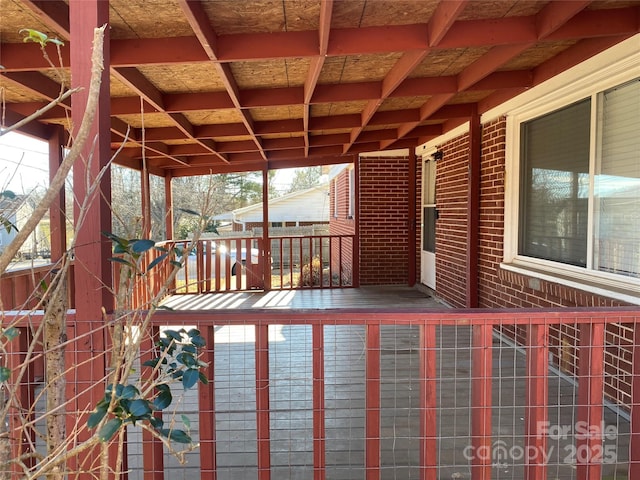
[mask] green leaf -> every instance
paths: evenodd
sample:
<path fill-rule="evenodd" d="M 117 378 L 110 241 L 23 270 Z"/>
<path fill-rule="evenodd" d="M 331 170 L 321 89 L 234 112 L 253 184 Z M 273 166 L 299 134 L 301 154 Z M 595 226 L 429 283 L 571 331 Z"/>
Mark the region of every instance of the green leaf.
<path fill-rule="evenodd" d="M 181 333 L 178 332 L 174 330 L 168 329 L 163 331 L 164 335 L 176 341 L 177 342 L 181 342 L 183 338 Z"/>
<path fill-rule="evenodd" d="M 121 427 L 124 421 L 118 418 L 114 418 L 105 423 L 98 433 L 98 437 L 101 442 L 106 442 L 110 440 Z"/>
<path fill-rule="evenodd" d="M 185 431 L 181 430 L 163 429 L 159 429 L 159 433 L 173 441 L 178 443 L 182 443 L 186 444 L 192 442 L 191 438 Z"/>
<path fill-rule="evenodd" d="M 135 419 L 140 419 L 150 415 L 152 411 L 147 400 L 141 399 L 137 399 L 132 401 L 130 405 L 129 412 L 131 416 L 137 418 Z"/>
<path fill-rule="evenodd" d="M 52 39 L 48 39 L 48 43 L 51 43 L 60 46 L 64 46 L 64 42 L 60 40 L 57 38 L 50 38 Z"/>
<path fill-rule="evenodd" d="M 4 366 L 0 366 L 0 382 L 3 382 L 8 381 L 11 375 L 11 370 L 8 368 Z"/>
<path fill-rule="evenodd" d="M 149 271 L 163 261 L 167 256 L 167 254 L 163 254 L 152 261 L 147 268 L 147 271 Z"/>
<path fill-rule="evenodd" d="M 182 383 L 185 390 L 192 388 L 197 382 L 199 378 L 199 371 L 196 369 L 189 369 L 184 372 L 182 379 Z"/>
<path fill-rule="evenodd" d="M 132 245 L 132 248 L 133 252 L 138 253 L 143 253 L 151 249 L 155 246 L 155 242 L 153 240 L 147 239 L 142 239 L 138 240 L 135 240 Z"/>
<path fill-rule="evenodd" d="M 5 190 L 1 192 L 0 191 L 0 196 L 10 199 L 15 199 L 16 197 L 15 193 L 9 190 Z"/>
<path fill-rule="evenodd" d="M 158 417 L 154 416 L 151 416 L 149 420 L 150 424 L 157 430 L 159 430 L 163 427 L 164 423 L 162 419 Z"/>
<path fill-rule="evenodd" d="M 206 346 L 206 340 L 202 337 L 198 335 L 191 337 L 191 343 L 197 347 L 202 348 Z"/>
<path fill-rule="evenodd" d="M 90 415 L 87 421 L 87 428 L 91 429 L 95 428 L 102 420 L 106 416 L 107 410 L 108 403 L 105 407 L 101 406 L 97 407 L 95 411 Z"/>
<path fill-rule="evenodd" d="M 155 398 L 153 402 L 154 408 L 157 410 L 163 410 L 169 406 L 172 402 L 172 395 L 169 387 L 165 385 L 160 385 L 156 387 L 161 392 Z M 167 388 L 160 388 L 165 387 Z"/>
<path fill-rule="evenodd" d="M 187 431 L 191 429 L 191 424 L 190 420 L 186 415 L 182 414 L 181 417 L 183 423 Z"/>
<path fill-rule="evenodd" d="M 3 331 L 2 334 L 3 335 L 10 341 L 16 338 L 20 335 L 20 332 L 18 328 L 14 327 L 9 327 L 9 328 Z"/>
<path fill-rule="evenodd" d="M 209 381 L 205 374 L 203 372 L 199 371 L 198 375 L 200 380 L 202 384 L 207 385 L 208 385 Z"/>
<path fill-rule="evenodd" d="M 148 360 L 143 363 L 142 366 L 151 367 L 151 368 L 155 368 L 160 360 L 161 359 L 156 358 L 154 359 Z"/>
<path fill-rule="evenodd" d="M 120 396 L 124 399 L 128 399 L 129 400 L 133 399 L 137 396 L 139 395 L 139 391 L 135 386 L 131 385 L 128 385 L 124 387 Z"/>
<path fill-rule="evenodd" d="M 130 262 L 122 258 L 118 257 L 112 257 L 108 259 L 108 260 L 119 263 L 124 264 L 132 268 L 135 268 L 135 266 Z"/>

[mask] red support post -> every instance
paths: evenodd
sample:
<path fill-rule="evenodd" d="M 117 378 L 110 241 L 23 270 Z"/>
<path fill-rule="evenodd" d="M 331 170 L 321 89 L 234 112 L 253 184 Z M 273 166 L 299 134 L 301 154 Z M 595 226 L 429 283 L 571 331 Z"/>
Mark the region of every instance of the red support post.
<path fill-rule="evenodd" d="M 602 429 L 603 415 L 604 375 L 604 353 L 605 325 L 602 321 L 597 323 L 585 323 L 580 326 L 580 344 L 578 364 L 577 422 L 574 429 L 576 433 L 576 458 L 577 478 L 584 480 L 595 480 L 601 478 L 603 454 L 603 433 Z"/>
<path fill-rule="evenodd" d="M 526 358 L 526 393 L 525 416 L 525 452 L 526 456 L 525 475 L 526 480 L 544 479 L 547 475 L 546 457 L 547 453 L 547 442 L 546 433 L 548 418 L 548 356 L 549 352 L 548 343 L 548 325 L 530 325 L 528 328 Z"/>
<path fill-rule="evenodd" d="M 206 349 L 203 357 L 203 361 L 208 364 L 207 373 L 208 384 L 198 386 L 200 419 L 199 424 L 200 446 L 200 476 L 201 480 L 217 480 L 216 422 L 215 407 L 215 326 L 209 325 L 203 333 L 206 340 Z"/>
<path fill-rule="evenodd" d="M 313 448 L 314 470 L 313 480 L 324 480 L 326 477 L 326 444 L 325 421 L 325 380 L 324 357 L 324 325 L 315 323 L 312 327 L 312 355 L 313 395 Z"/>
<path fill-rule="evenodd" d="M 380 408 L 381 404 L 380 395 L 380 325 L 369 324 L 365 326 L 366 332 L 366 340 L 365 376 L 366 380 L 365 405 L 365 480 L 380 480 Z"/>
<path fill-rule="evenodd" d="M 419 347 L 420 361 L 420 480 L 436 480 L 438 471 L 437 440 L 438 435 L 437 424 L 437 416 L 438 412 L 437 401 L 436 349 L 436 325 L 420 325 L 420 343 Z"/>
<path fill-rule="evenodd" d="M 255 364 L 256 386 L 256 416 L 258 480 L 270 480 L 270 414 L 269 391 L 269 352 L 268 325 L 255 325 Z"/>
<path fill-rule="evenodd" d="M 408 188 L 408 236 L 407 240 L 408 256 L 408 286 L 415 286 L 417 279 L 417 241 L 416 237 L 417 233 L 417 163 L 415 148 L 411 147 L 409 150 L 409 165 Z"/>
<path fill-rule="evenodd" d="M 471 439 L 474 455 L 471 467 L 471 480 L 491 480 L 492 457 L 491 453 L 492 417 L 492 357 L 493 323 L 473 325 L 472 362 L 471 425 Z"/>
<path fill-rule="evenodd" d="M 66 228 L 65 189 L 61 188 L 56 198 L 52 203 L 49 210 L 50 220 L 50 252 L 52 261 L 56 261 L 61 258 L 66 249 Z M 49 179 L 52 180 L 63 159 L 63 148 L 65 135 L 63 127 L 59 126 L 54 128 L 52 136 L 48 139 L 49 151 Z"/>
<path fill-rule="evenodd" d="M 634 324 L 633 361 L 632 372 L 631 413 L 630 444 L 629 449 L 630 455 L 628 465 L 628 478 L 633 479 L 640 478 L 640 324 Z"/>

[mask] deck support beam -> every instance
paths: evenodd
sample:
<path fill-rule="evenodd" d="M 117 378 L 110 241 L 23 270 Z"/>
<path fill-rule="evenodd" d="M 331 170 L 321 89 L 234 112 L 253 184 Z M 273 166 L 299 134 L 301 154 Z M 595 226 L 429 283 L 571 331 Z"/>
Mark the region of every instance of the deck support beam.
<path fill-rule="evenodd" d="M 478 277 L 479 273 L 478 262 L 479 239 L 481 160 L 481 120 L 477 110 L 477 105 L 473 105 L 473 113 L 470 118 L 469 141 L 469 162 L 468 185 L 467 214 L 467 271 L 466 308 L 475 308 L 479 307 Z"/>

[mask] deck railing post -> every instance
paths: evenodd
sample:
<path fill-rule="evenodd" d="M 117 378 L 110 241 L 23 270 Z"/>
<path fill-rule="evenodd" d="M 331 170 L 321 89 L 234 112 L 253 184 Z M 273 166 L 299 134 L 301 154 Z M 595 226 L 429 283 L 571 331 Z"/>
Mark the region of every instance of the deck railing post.
<path fill-rule="evenodd" d="M 597 321 L 580 325 L 580 344 L 578 364 L 577 424 L 575 428 L 576 432 L 584 432 L 576 435 L 576 443 L 575 458 L 578 478 L 582 480 L 595 480 L 601 478 L 603 454 L 603 437 L 602 426 L 603 418 L 604 370 L 604 334 L 605 326 L 604 322 Z"/>
<path fill-rule="evenodd" d="M 324 326 L 321 324 L 314 324 L 312 328 L 312 355 L 313 395 L 313 440 L 314 480 L 324 480 L 326 477 L 326 444 L 325 421 L 325 380 L 324 357 Z"/>
<path fill-rule="evenodd" d="M 255 364 L 256 386 L 256 417 L 258 480 L 270 480 L 270 427 L 269 382 L 269 348 L 268 325 L 255 325 Z"/>
<path fill-rule="evenodd" d="M 634 324 L 633 361 L 632 371 L 631 412 L 631 427 L 629 453 L 628 476 L 631 479 L 640 478 L 640 324 Z"/>
<path fill-rule="evenodd" d="M 438 434 L 437 427 L 437 400 L 436 357 L 436 329 L 434 324 L 420 325 L 420 343 L 419 347 L 420 359 L 420 461 L 420 480 L 437 480 L 437 438 Z"/>
<path fill-rule="evenodd" d="M 365 474 L 366 480 L 380 480 L 380 408 L 381 404 L 380 397 L 380 326 L 370 324 L 366 326 L 366 361 L 365 372 L 366 380 L 365 403 Z"/>
<path fill-rule="evenodd" d="M 203 361 L 208 364 L 206 372 L 208 381 L 207 385 L 199 385 L 198 391 L 199 411 L 200 458 L 200 476 L 201 480 L 217 480 L 216 420 L 215 409 L 215 329 L 214 325 L 208 325 L 203 333 L 206 339 L 206 349 L 203 355 Z"/>
<path fill-rule="evenodd" d="M 547 471 L 546 461 L 547 449 L 546 427 L 548 419 L 548 325 L 534 324 L 528 326 L 527 339 L 526 360 L 525 435 L 525 480 L 531 480 L 546 479 Z"/>
<path fill-rule="evenodd" d="M 487 480 L 491 479 L 492 459 L 491 451 L 492 417 L 492 355 L 493 327 L 492 323 L 473 325 L 472 354 L 471 431 L 471 439 L 474 455 L 471 461 L 471 480 Z"/>

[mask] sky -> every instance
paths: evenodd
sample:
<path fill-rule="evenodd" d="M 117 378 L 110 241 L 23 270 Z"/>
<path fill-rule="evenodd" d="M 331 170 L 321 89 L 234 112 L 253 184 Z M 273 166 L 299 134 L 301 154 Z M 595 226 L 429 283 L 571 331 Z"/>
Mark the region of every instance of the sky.
<path fill-rule="evenodd" d="M 0 190 L 10 190 L 16 194 L 27 193 L 38 187 L 45 187 L 48 183 L 48 143 L 23 135 L 11 132 L 5 135 L 0 136 Z"/>

